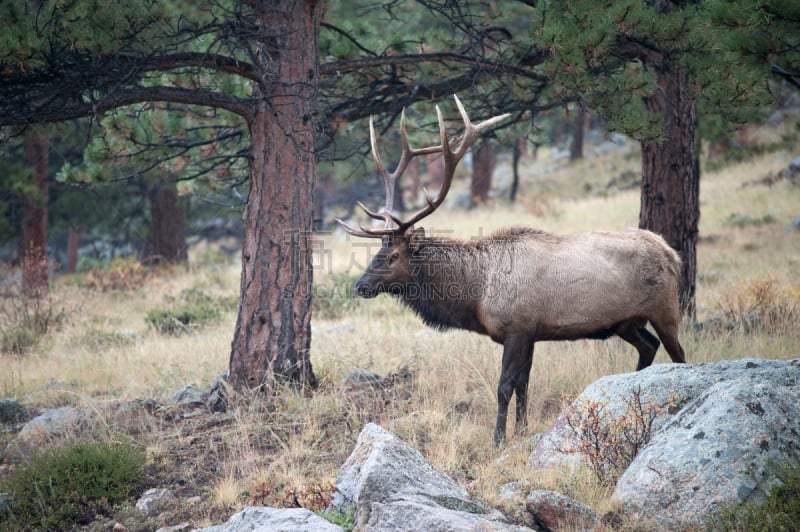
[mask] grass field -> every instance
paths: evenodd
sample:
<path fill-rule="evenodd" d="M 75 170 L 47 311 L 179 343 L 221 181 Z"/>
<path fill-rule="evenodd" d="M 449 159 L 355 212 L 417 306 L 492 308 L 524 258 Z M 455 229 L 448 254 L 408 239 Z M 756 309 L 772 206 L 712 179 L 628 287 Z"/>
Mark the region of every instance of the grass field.
<path fill-rule="evenodd" d="M 331 484 L 365 422 L 374 421 L 406 440 L 475 495 L 520 516 L 523 500 L 501 501 L 496 488 L 514 480 L 526 486 L 556 489 L 594 506 L 600 512 L 611 509 L 610 493 L 585 472 L 534 471 L 526 466 L 530 435 L 547 429 L 563 404 L 600 376 L 633 370 L 637 357 L 632 347 L 617 340 L 544 343 L 536 345 L 531 381 L 528 434 L 513 437 L 500 449 L 490 442 L 496 411 L 495 391 L 500 367 L 501 347 L 484 337 L 460 331 L 439 332 L 426 328 L 416 316 L 385 295 L 371 300 L 351 299 L 351 283 L 368 261 L 375 242 L 352 240 L 336 232 L 320 235 L 320 251 L 315 257 L 315 282 L 325 310 L 313 319 L 311 359 L 321 386 L 312 395 L 285 388 L 275 398 L 237 397 L 227 414 L 210 414 L 174 421 L 164 416 L 124 425 L 112 414 L 119 405 L 140 397 L 166 401 L 184 384 L 206 389 L 227 367 L 236 312 L 227 308 L 219 321 L 182 335 L 160 335 L 145 323 L 147 312 L 166 306 L 165 298 L 191 288 L 215 297 L 238 294 L 239 265 L 209 260 L 208 253 L 194 253 L 189 267 L 153 272 L 136 289 L 105 291 L 85 289 L 71 278 L 55 281 L 52 304 L 55 313 L 65 318 L 25 355 L 0 354 L 0 397 L 16 397 L 29 408 L 68 405 L 92 408 L 98 414 L 91 438 L 130 438 L 147 449 L 151 486 L 173 488 L 181 496 L 158 517 L 141 518 L 129 507 L 119 508 L 114 516 L 132 531 L 189 520 L 194 527 L 217 523 L 250 502 L 281 504 L 288 489 L 300 494 Z M 691 363 L 746 357 L 786 359 L 800 357 L 800 230 L 791 228 L 793 218 L 800 216 L 800 187 L 785 180 L 769 185 L 755 182 L 785 167 L 793 154 L 776 152 L 702 175 L 697 297 L 698 321 L 720 325 L 702 328 L 684 323 L 681 340 Z M 543 153 L 540 161 L 525 160 L 520 201 L 513 205 L 501 200 L 471 211 L 441 209 L 424 223 L 426 228 L 468 238 L 510 225 L 531 225 L 554 232 L 624 229 L 638 225 L 639 190 L 607 190 L 603 185 L 627 170 L 638 171 L 637 151 L 633 148 L 609 156 L 593 157 L 572 165 L 551 163 Z M 343 382 L 352 369 L 372 370 L 392 382 L 382 391 Z M 655 363 L 670 361 L 661 348 Z M 198 494 L 202 501 L 189 504 L 184 499 Z M 16 311 L 4 308 L 6 319 Z"/>

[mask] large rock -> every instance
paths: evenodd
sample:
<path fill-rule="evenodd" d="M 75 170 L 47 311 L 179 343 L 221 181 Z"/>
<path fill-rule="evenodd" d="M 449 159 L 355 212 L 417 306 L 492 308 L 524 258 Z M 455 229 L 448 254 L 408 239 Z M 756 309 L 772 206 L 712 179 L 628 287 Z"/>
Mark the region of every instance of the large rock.
<path fill-rule="evenodd" d="M 626 513 L 636 518 L 647 518 L 666 528 L 673 528 L 688 524 L 702 525 L 703 520 L 725 505 L 758 502 L 778 483 L 774 469 L 777 465 L 800 459 L 800 388 L 797 381 L 799 367 L 794 367 L 794 386 L 762 378 L 754 373 L 714 385 L 679 413 L 669 425 L 657 433 L 648 445 L 641 451 L 618 481 L 614 496 L 620 500 Z"/>
<path fill-rule="evenodd" d="M 19 440 L 29 443 L 41 443 L 52 437 L 79 431 L 82 425 L 87 424 L 92 416 L 92 411 L 85 409 L 79 409 L 69 406 L 65 406 L 47 410 L 25 424 L 18 434 Z"/>
<path fill-rule="evenodd" d="M 760 380 L 792 383 L 800 370 L 800 359 L 789 361 L 779 361 L 755 359 L 741 359 L 713 363 L 689 364 L 657 364 L 638 372 L 606 376 L 589 385 L 571 405 L 576 406 L 593 402 L 604 405 L 604 410 L 612 420 L 628 409 L 623 400 L 630 397 L 633 390 L 640 389 L 642 401 L 648 404 L 663 407 L 663 412 L 653 423 L 652 430 L 655 434 L 694 400 L 717 383 L 731 380 L 744 375 L 757 375 Z M 552 429 L 541 436 L 535 444 L 528 461 L 529 465 L 542 469 L 557 466 L 574 466 L 583 459 L 580 455 L 562 452 L 575 448 L 574 433 L 567 425 L 563 414 L 557 418 Z"/>
<path fill-rule="evenodd" d="M 224 524 L 198 530 L 197 532 L 239 532 L 243 531 L 264 532 L 342 532 L 342 528 L 329 522 L 323 518 L 306 509 L 300 508 L 284 509 L 264 507 L 248 507 L 235 514 Z"/>
<path fill-rule="evenodd" d="M 175 498 L 174 494 L 171 490 L 164 488 L 151 488 L 144 493 L 137 501 L 135 506 L 138 511 L 146 515 L 150 515 L 154 513 L 156 509 Z"/>
<path fill-rule="evenodd" d="M 469 497 L 465 489 L 430 464 L 414 449 L 389 432 L 374 424 L 368 424 L 359 436 L 356 447 L 341 469 L 336 482 L 337 493 L 333 502 L 335 507 L 342 508 L 355 507 L 356 530 L 374 531 L 393 530 L 530 530 L 509 523 L 502 514 Z"/>
<path fill-rule="evenodd" d="M 611 424 L 627 407 L 623 398 L 629 398 L 633 390 L 640 388 L 642 401 L 662 408 L 662 413 L 653 423 L 651 441 L 639 453 L 618 481 L 615 493 L 626 512 L 634 517 L 651 520 L 666 528 L 673 528 L 683 524 L 699 524 L 724 504 L 737 504 L 751 500 L 757 502 L 773 484 L 775 475 L 771 468 L 788 460 L 800 458 L 800 359 L 785 361 L 743 359 L 692 365 L 656 365 L 639 372 L 602 378 L 588 387 L 572 405 L 579 406 L 591 401 L 602 404 Z M 539 439 L 529 459 L 531 466 L 542 468 L 573 463 L 582 458 L 579 454 L 562 452 L 576 448 L 574 434 L 561 415 L 554 428 Z"/>
<path fill-rule="evenodd" d="M 537 490 L 530 493 L 526 500 L 526 508 L 533 517 L 537 526 L 544 530 L 559 530 L 563 529 L 576 530 L 594 530 L 599 524 L 599 520 L 595 511 L 590 507 L 576 500 L 559 493 L 547 490 Z"/>

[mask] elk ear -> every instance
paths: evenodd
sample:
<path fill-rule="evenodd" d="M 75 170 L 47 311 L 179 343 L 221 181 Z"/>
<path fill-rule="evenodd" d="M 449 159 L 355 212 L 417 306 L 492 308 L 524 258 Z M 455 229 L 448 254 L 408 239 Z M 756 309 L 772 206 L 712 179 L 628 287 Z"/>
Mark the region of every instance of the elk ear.
<path fill-rule="evenodd" d="M 410 227 L 406 232 L 404 236 L 408 241 L 412 250 L 416 250 L 420 248 L 422 244 L 425 237 L 425 233 L 424 228 L 416 228 Z"/>

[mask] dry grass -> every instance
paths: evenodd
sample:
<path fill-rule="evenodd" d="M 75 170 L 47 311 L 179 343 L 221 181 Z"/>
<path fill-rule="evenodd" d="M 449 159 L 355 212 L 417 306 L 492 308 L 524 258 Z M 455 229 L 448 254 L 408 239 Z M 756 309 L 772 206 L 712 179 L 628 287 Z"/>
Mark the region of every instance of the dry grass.
<path fill-rule="evenodd" d="M 587 471 L 538 471 L 528 468 L 529 435 L 546 429 L 565 403 L 602 375 L 631 371 L 637 358 L 631 347 L 621 341 L 545 343 L 536 346 L 532 375 L 529 434 L 514 436 L 499 450 L 491 444 L 501 348 L 484 337 L 460 331 L 437 332 L 423 327 L 418 318 L 386 296 L 358 303 L 343 319 L 314 321 L 311 360 L 322 385 L 310 397 L 288 387 L 273 398 L 237 397 L 228 413 L 179 418 L 164 414 L 123 423 L 112 414 L 117 405 L 140 397 L 167 401 L 178 388 L 190 384 L 206 389 L 227 366 L 235 315 L 230 311 L 220 323 L 186 336 L 166 337 L 147 329 L 143 316 L 163 303 L 163 297 L 194 286 L 215 295 L 237 293 L 239 266 L 217 264 L 170 271 L 151 277 L 143 288 L 125 292 L 95 292 L 58 282 L 53 293 L 71 311 L 69 321 L 24 356 L 0 355 L 0 397 L 14 396 L 30 407 L 76 404 L 97 410 L 105 434 L 128 434 L 147 448 L 153 485 L 173 487 L 181 496 L 201 495 L 200 506 L 179 504 L 158 518 L 161 526 L 187 519 L 198 525 L 221 520 L 256 497 L 281 499 L 283 492 L 304 493 L 332 482 L 366 421 L 373 421 L 398 434 L 476 495 L 523 519 L 523 500 L 502 500 L 497 487 L 513 481 L 526 488 L 553 488 L 577 498 L 603 512 L 615 510 L 608 493 Z M 742 184 L 785 167 L 787 156 L 770 155 L 703 177 L 697 304 L 703 321 L 726 310 L 746 308 L 752 287 L 769 279 L 774 292 L 766 306 L 794 305 L 795 310 L 759 328 L 724 328 L 697 330 L 685 325 L 681 339 L 691 363 L 749 356 L 782 359 L 798 357 L 797 309 L 800 302 L 800 231 L 787 230 L 792 217 L 800 215 L 800 188 L 782 181 L 772 186 Z M 522 200 L 513 206 L 500 201 L 469 212 L 441 209 L 425 225 L 466 239 L 509 225 L 528 224 L 559 232 L 636 227 L 639 201 L 637 190 L 589 197 L 583 193 L 636 164 L 635 151 L 615 159 L 552 167 L 545 174 L 529 160 Z M 352 241 L 339 233 L 321 234 L 321 251 L 315 258 L 315 279 L 322 284 L 338 272 L 359 273 L 375 250 L 374 242 Z M 344 377 L 354 368 L 399 375 L 387 389 L 345 385 Z M 774 223 L 737 228 L 726 222 L 732 212 L 758 217 L 769 213 Z M 130 529 L 145 528 L 132 513 L 120 515 Z M 655 363 L 669 362 L 661 349 Z M 570 195 L 558 195 L 561 183 Z"/>

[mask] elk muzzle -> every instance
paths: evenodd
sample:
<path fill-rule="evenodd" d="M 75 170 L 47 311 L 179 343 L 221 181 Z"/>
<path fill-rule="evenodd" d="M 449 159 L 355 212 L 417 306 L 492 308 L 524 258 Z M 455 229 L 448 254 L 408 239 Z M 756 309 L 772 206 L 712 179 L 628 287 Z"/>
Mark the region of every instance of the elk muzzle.
<path fill-rule="evenodd" d="M 365 280 L 366 276 L 362 276 L 355 284 L 354 288 L 358 295 L 364 298 L 373 298 L 377 296 L 379 292 L 372 287 L 369 282 Z"/>

